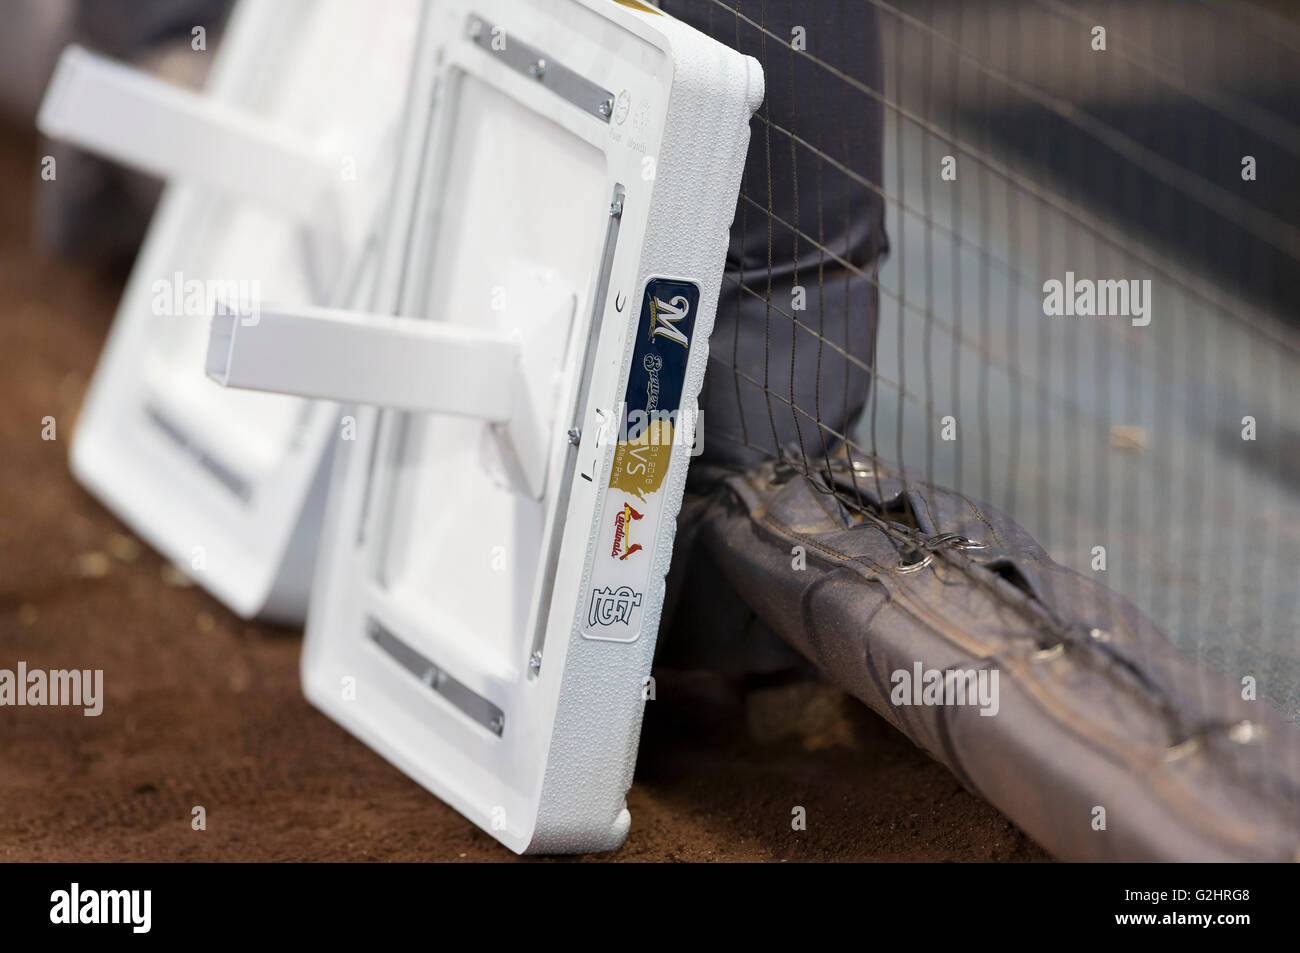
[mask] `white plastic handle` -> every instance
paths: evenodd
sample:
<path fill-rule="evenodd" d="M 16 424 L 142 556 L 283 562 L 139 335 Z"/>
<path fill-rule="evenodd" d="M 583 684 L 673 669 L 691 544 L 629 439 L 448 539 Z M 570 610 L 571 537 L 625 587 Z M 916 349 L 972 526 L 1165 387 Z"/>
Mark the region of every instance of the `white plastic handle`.
<path fill-rule="evenodd" d="M 224 386 L 260 390 L 410 411 L 470 416 L 492 424 L 509 474 L 519 491 L 537 500 L 542 497 L 550 448 L 538 416 L 536 400 L 520 367 L 521 347 L 517 334 L 492 328 L 311 307 L 241 313 L 219 311 L 213 315 L 206 362 L 207 376 Z"/>
<path fill-rule="evenodd" d="M 264 310 L 259 314 L 217 313 L 212 318 L 206 366 L 208 376 L 225 386 L 268 391 L 414 411 L 454 414 L 500 423 L 511 418 L 510 386 L 519 360 L 519 346 L 506 332 L 447 323 L 303 306 L 289 310 Z"/>
<path fill-rule="evenodd" d="M 163 177 L 200 181 L 234 196 L 279 209 L 303 221 L 320 221 L 324 209 L 333 205 L 336 175 L 327 157 L 302 138 L 273 123 L 72 45 L 61 54 L 38 114 L 37 125 L 42 132 L 143 171 Z"/>

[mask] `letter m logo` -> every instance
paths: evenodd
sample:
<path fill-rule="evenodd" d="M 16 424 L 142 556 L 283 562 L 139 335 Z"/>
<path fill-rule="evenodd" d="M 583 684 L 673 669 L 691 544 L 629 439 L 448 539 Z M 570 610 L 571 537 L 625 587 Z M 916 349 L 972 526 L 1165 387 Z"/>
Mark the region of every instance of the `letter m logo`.
<path fill-rule="evenodd" d="M 676 295 L 667 303 L 656 297 L 651 298 L 651 338 L 662 336 L 683 347 L 688 347 L 689 342 L 686 336 L 677 325 L 689 313 L 689 304 L 685 296 Z"/>

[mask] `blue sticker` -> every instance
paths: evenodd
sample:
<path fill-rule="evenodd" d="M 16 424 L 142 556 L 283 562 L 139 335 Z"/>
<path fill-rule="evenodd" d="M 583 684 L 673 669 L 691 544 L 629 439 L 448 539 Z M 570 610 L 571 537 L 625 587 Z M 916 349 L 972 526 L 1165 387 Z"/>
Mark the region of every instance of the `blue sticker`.
<path fill-rule="evenodd" d="M 625 411 L 609 485 L 644 500 L 662 487 L 671 458 L 671 447 L 681 425 L 679 411 L 699 298 L 698 285 L 688 281 L 653 277 L 646 286 L 625 396 Z"/>

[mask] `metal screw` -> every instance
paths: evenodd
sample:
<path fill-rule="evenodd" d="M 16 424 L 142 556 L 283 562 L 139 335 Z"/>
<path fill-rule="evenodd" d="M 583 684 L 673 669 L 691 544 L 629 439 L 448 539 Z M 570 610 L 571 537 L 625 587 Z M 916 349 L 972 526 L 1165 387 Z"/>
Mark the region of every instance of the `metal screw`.
<path fill-rule="evenodd" d="M 568 442 L 572 445 L 576 446 L 579 445 L 581 437 L 581 430 L 575 427 L 568 429 L 567 434 Z"/>
<path fill-rule="evenodd" d="M 624 200 L 623 196 L 618 196 L 611 202 L 609 213 L 612 218 L 620 218 L 624 210 Z"/>
<path fill-rule="evenodd" d="M 504 719 L 503 715 L 497 714 L 491 720 L 489 726 L 490 730 L 499 735 L 503 734 Z"/>
<path fill-rule="evenodd" d="M 607 98 L 600 103 L 598 107 L 598 111 L 603 118 L 608 118 L 612 115 L 614 103 L 612 99 Z"/>
<path fill-rule="evenodd" d="M 540 671 L 542 660 L 542 654 L 540 650 L 532 653 L 529 659 L 529 668 L 533 673 L 537 673 Z"/>
<path fill-rule="evenodd" d="M 529 74 L 536 79 L 540 81 L 544 78 L 546 67 L 546 61 L 540 58 L 529 66 Z"/>
<path fill-rule="evenodd" d="M 471 19 L 468 25 L 467 34 L 470 39 L 476 39 L 481 35 L 483 27 L 483 21 L 476 19 Z"/>

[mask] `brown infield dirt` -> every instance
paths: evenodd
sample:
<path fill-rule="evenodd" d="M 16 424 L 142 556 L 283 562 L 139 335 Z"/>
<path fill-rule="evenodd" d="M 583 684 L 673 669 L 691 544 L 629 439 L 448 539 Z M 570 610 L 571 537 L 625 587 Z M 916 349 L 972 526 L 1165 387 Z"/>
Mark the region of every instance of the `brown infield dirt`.
<path fill-rule="evenodd" d="M 86 267 L 42 260 L 32 249 L 32 208 L 41 166 L 35 140 L 0 131 L 0 406 L 0 667 L 104 669 L 105 703 L 100 718 L 61 708 L 0 707 L 0 861 L 268 860 L 512 860 L 516 857 L 306 703 L 298 684 L 299 633 L 241 620 L 177 574 L 72 479 L 66 460 L 75 419 L 121 291 L 121 281 Z M 804 683 L 743 693 L 735 683 L 710 674 L 658 671 L 656 700 L 649 702 L 635 782 L 627 796 L 633 824 L 624 848 L 589 860 L 729 861 L 830 860 L 979 861 L 1049 859 L 1022 832 L 864 706 L 830 688 Z M 42 440 L 42 417 L 57 419 L 57 440 Z M 792 830 L 792 807 L 806 808 L 807 830 Z M 206 831 L 190 828 L 195 805 L 206 810 Z"/>

